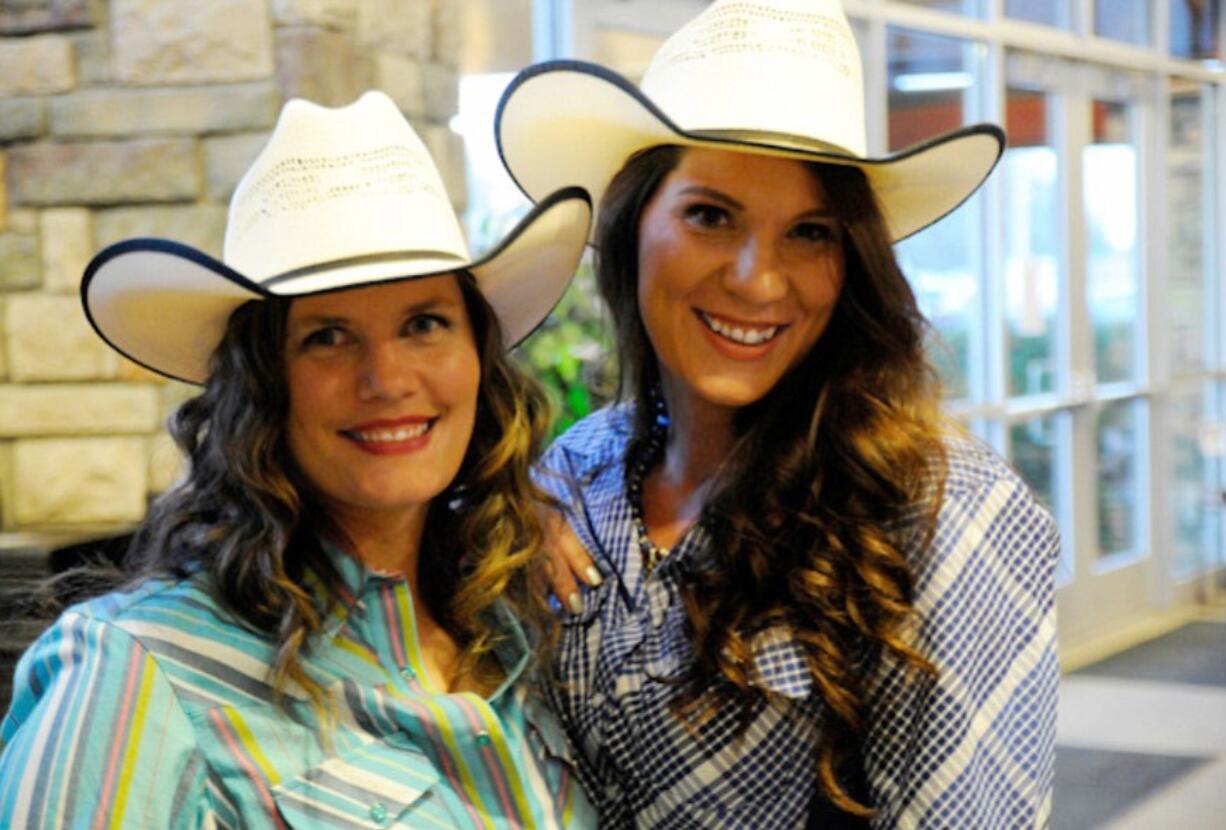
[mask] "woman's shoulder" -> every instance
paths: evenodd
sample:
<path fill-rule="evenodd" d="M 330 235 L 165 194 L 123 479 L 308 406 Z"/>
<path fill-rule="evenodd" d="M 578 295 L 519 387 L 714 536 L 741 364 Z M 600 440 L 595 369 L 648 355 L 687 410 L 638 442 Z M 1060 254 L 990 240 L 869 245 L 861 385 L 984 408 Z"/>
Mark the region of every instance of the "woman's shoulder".
<path fill-rule="evenodd" d="M 977 550 L 980 557 L 991 553 L 1002 562 L 1015 560 L 1027 567 L 1035 560 L 1053 565 L 1059 549 L 1059 528 L 1049 509 L 1016 470 L 994 450 L 972 435 L 953 435 L 945 441 L 945 474 L 933 543 L 928 555 L 929 564 L 945 561 L 960 551 Z"/>
<path fill-rule="evenodd" d="M 184 578 L 149 578 L 132 587 L 105 594 L 68 608 L 31 649 L 34 654 L 53 655 L 67 641 L 85 662 L 97 657 L 121 659 L 136 654 L 150 658 L 155 670 L 173 689 L 189 691 L 182 703 L 189 708 L 236 701 L 268 698 L 267 670 L 275 655 L 275 644 L 271 638 L 246 626 L 219 605 L 212 595 L 209 575 L 203 572 Z M 198 697 L 199 688 L 212 689 L 208 696 Z"/>
<path fill-rule="evenodd" d="M 980 439 L 968 433 L 951 433 L 944 439 L 945 459 L 945 471 L 944 490 L 947 497 L 954 494 L 978 492 L 998 486 L 1025 486 L 1020 476 L 1004 458 Z"/>
<path fill-rule="evenodd" d="M 55 682 L 72 685 L 84 682 L 90 691 L 97 689 L 82 671 L 89 666 L 131 666 L 145 655 L 156 654 L 149 635 L 149 623 L 160 615 L 167 621 L 175 617 L 173 609 L 189 610 L 181 598 L 191 593 L 188 583 L 165 579 L 147 579 L 138 583 L 87 599 L 70 606 L 29 646 L 18 665 L 13 688 L 31 701 L 38 699 Z M 197 624 L 189 611 L 183 616 L 161 625 L 162 631 L 188 634 Z M 163 677 L 155 660 L 151 677 Z M 19 695 L 14 696 L 14 710 L 19 709 Z M 161 641 L 173 641 L 177 636 L 172 633 Z M 109 694 L 107 685 L 101 692 Z"/>
<path fill-rule="evenodd" d="M 103 631 L 123 632 L 119 636 L 129 639 L 138 647 L 157 655 L 201 655 L 223 645 L 263 655 L 267 648 L 266 638 L 250 631 L 217 603 L 210 588 L 210 576 L 204 572 L 183 578 L 148 578 L 132 586 L 105 594 L 71 606 L 59 618 L 53 628 L 75 629 L 84 626 Z"/>
<path fill-rule="evenodd" d="M 546 453 L 543 460 L 547 468 L 564 471 L 578 467 L 589 469 L 622 457 L 633 430 L 633 403 L 618 403 L 604 408 L 580 420 L 555 440 Z"/>
<path fill-rule="evenodd" d="M 189 627 L 201 621 L 203 617 L 217 618 L 219 610 L 208 588 L 208 576 L 194 575 L 182 578 L 162 577 L 149 577 L 122 588 L 76 603 L 65 610 L 64 616 L 70 615 L 104 624 L 123 625 L 132 621 L 173 614 L 176 626 Z"/>

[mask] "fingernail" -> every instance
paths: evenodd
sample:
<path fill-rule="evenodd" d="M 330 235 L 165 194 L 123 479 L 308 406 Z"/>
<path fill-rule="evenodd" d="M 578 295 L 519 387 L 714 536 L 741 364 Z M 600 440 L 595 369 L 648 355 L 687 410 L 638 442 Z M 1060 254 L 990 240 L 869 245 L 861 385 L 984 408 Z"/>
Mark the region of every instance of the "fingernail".
<path fill-rule="evenodd" d="M 603 581 L 603 578 L 599 570 L 594 566 L 588 566 L 585 571 L 585 577 L 588 584 L 593 587 L 601 585 Z"/>
<path fill-rule="evenodd" d="M 567 598 L 567 605 L 570 611 L 574 615 L 579 615 L 583 613 L 584 609 L 584 603 L 581 595 L 577 592 L 572 592 Z"/>

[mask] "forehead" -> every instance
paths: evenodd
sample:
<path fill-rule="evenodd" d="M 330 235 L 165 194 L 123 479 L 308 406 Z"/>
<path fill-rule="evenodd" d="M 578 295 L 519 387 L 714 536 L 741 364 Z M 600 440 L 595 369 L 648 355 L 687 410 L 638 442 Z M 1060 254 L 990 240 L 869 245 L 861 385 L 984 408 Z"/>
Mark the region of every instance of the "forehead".
<path fill-rule="evenodd" d="M 289 321 L 318 316 L 355 318 L 382 314 L 398 315 L 407 307 L 441 304 L 464 304 L 457 276 L 449 273 L 430 277 L 414 278 L 297 298 L 292 301 L 289 312 Z"/>
<path fill-rule="evenodd" d="M 665 181 L 665 187 L 681 188 L 699 186 L 718 190 L 738 199 L 760 199 L 767 203 L 773 201 L 790 204 L 804 203 L 804 210 L 827 207 L 826 190 L 817 171 L 810 165 L 796 159 L 704 147 L 691 147 L 684 150 L 678 163 Z"/>

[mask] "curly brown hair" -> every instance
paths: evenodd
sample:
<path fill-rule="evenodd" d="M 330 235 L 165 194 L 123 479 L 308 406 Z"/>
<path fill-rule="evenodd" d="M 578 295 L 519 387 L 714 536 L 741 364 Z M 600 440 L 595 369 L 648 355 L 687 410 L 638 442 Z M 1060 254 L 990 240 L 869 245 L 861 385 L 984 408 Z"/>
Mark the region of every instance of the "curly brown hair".
<path fill-rule="evenodd" d="M 223 339 L 213 354 L 204 391 L 179 406 L 168 427 L 189 463 L 188 477 L 157 500 L 133 539 L 127 566 L 143 576 L 168 575 L 180 578 L 207 571 L 218 603 L 238 620 L 274 639 L 278 650 L 269 675 L 278 697 L 290 681 L 306 689 L 317 708 L 328 709 L 323 692 L 304 671 L 299 655 L 338 598 L 332 589 L 338 577 L 321 550 L 319 538 L 344 539 L 292 458 L 286 438 L 288 399 L 284 356 L 289 300 L 275 298 L 244 304 L 231 315 Z M 433 615 L 462 648 L 455 676 L 490 683 L 488 663 L 497 636 L 486 613 L 497 599 L 505 598 L 538 642 L 546 642 L 548 612 L 534 575 L 544 536 L 533 506 L 544 497 L 528 475 L 547 432 L 550 408 L 544 393 L 503 351 L 499 321 L 467 271 L 459 271 L 458 280 L 472 326 L 481 365 L 477 412 L 472 437 L 455 481 L 429 507 L 418 566 L 422 596 Z M 305 578 L 311 570 L 329 590 L 312 591 Z"/>
<path fill-rule="evenodd" d="M 855 167 L 807 163 L 826 191 L 845 231 L 845 283 L 828 326 L 810 353 L 764 397 L 736 413 L 736 445 L 722 464 L 701 520 L 711 533 L 715 567 L 697 574 L 684 593 L 695 659 L 674 703 L 680 717 L 723 705 L 739 706 L 746 713 L 769 694 L 754 684 L 753 637 L 774 626 L 788 626 L 800 644 L 827 718 L 816 750 L 821 788 L 830 802 L 847 813 L 870 817 L 872 809 L 852 795 L 839 773 L 857 754 L 865 734 L 872 669 L 881 659 L 896 659 L 918 671 L 934 672 L 932 665 L 905 642 L 905 627 L 912 614 L 912 574 L 907 557 L 909 547 L 930 545 L 944 479 L 945 459 L 939 383 L 922 350 L 926 323 L 895 259 L 881 213 L 863 173 Z M 658 394 L 659 370 L 637 304 L 639 228 L 643 211 L 686 150 L 672 145 L 650 148 L 631 159 L 609 186 L 601 205 L 597 233 L 597 281 L 617 328 L 622 373 L 620 395 L 644 402 Z M 656 413 L 639 404 L 626 462 L 629 469 L 648 441 Z"/>

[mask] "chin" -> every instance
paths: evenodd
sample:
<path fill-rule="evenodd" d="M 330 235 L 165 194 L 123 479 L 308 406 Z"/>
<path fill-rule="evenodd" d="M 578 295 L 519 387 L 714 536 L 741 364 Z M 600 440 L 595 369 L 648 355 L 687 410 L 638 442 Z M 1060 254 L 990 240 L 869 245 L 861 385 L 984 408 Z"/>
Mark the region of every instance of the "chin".
<path fill-rule="evenodd" d="M 444 490 L 445 486 L 434 486 L 434 483 L 415 482 L 413 486 L 388 486 L 376 484 L 356 488 L 349 493 L 349 499 L 341 499 L 364 509 L 376 512 L 397 512 L 413 510 L 430 502 Z"/>
<path fill-rule="evenodd" d="M 739 409 L 758 402 L 770 392 L 774 385 L 765 385 L 760 382 L 735 379 L 708 379 L 696 388 L 700 397 L 712 405 L 735 409 Z"/>

